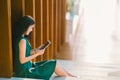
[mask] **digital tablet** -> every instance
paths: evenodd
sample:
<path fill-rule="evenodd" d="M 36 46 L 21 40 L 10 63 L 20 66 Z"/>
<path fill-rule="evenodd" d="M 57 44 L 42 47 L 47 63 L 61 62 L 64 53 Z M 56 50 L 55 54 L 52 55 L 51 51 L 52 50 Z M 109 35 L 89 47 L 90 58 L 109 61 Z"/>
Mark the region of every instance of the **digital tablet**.
<path fill-rule="evenodd" d="M 51 43 L 49 39 L 48 41 L 39 48 L 41 50 L 47 48 Z"/>

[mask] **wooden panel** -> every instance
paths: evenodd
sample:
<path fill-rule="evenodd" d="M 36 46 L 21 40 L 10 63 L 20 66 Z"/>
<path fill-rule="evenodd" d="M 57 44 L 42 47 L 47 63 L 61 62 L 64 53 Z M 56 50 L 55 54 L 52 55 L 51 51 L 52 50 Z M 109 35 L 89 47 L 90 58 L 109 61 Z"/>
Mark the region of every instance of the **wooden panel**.
<path fill-rule="evenodd" d="M 54 55 L 53 51 L 54 47 L 53 49 L 55 43 L 54 42 L 54 34 L 53 36 L 54 32 L 54 24 L 53 26 L 54 17 L 53 19 L 54 14 L 53 10 L 54 6 L 53 8 L 54 4 L 54 2 L 53 4 L 54 0 L 50 0 L 49 5 L 49 39 L 51 42 L 51 44 L 49 48 L 50 52 L 49 50 L 49 59 L 52 59 L 53 57 L 53 53 Z"/>
<path fill-rule="evenodd" d="M 57 46 L 59 52 L 61 44 L 61 0 L 58 0 L 58 31 L 57 29 L 58 34 L 57 39 L 58 43 L 57 41 L 58 45 Z"/>
<path fill-rule="evenodd" d="M 12 46 L 11 41 L 12 43 L 11 36 L 11 17 L 10 19 L 11 12 L 10 14 L 11 10 L 10 12 L 11 8 L 10 10 L 11 6 L 10 5 L 10 0 L 0 0 L 0 11 L 1 9 L 0 16 L 0 28 L 1 26 L 0 33 L 0 39 L 1 37 L 0 42 L 0 77 L 11 77 L 12 75 L 12 71 L 13 73 L 12 69 L 13 65 L 12 67 L 12 47 L 11 49 Z"/>
<path fill-rule="evenodd" d="M 49 7 L 48 9 L 49 6 L 48 1 L 50 0 L 43 0 L 42 3 L 43 4 L 42 7 L 43 8 L 42 11 L 43 9 L 42 13 L 43 25 L 42 24 L 43 30 L 43 35 L 42 33 L 43 37 L 43 43 L 45 43 L 49 38 L 49 34 L 48 36 L 49 32 L 49 13 L 48 15 Z M 44 55 L 43 56 L 43 60 L 49 59 L 49 49 L 48 47 Z"/>
<path fill-rule="evenodd" d="M 49 31 L 50 30 L 49 25 L 49 15 L 50 17 L 49 12 L 49 2 L 52 2 L 49 0 L 47 0 L 47 30 L 46 28 L 47 34 L 47 40 L 45 41 L 49 40 L 50 36 Z M 47 59 L 50 59 L 50 53 L 49 50 L 50 52 L 50 47 L 48 47 L 47 50 Z"/>
<path fill-rule="evenodd" d="M 66 28 L 65 29 L 66 25 L 65 15 L 66 13 L 66 0 L 61 0 L 61 30 L 62 28 L 61 33 L 61 44 L 64 44 L 65 40 L 65 36 Z"/>
<path fill-rule="evenodd" d="M 12 21 L 11 19 L 12 25 L 14 24 L 14 23 L 16 20 L 22 16 L 23 16 L 23 4 L 22 6 L 23 0 L 11 0 L 11 17 Z M 18 3 L 20 4 L 15 4 Z M 12 27 L 13 30 L 13 26 Z"/>
<path fill-rule="evenodd" d="M 35 25 L 36 29 L 36 47 L 40 46 L 43 42 L 43 33 L 42 35 L 43 31 L 42 20 L 42 0 L 35 0 L 35 15 L 36 27 Z M 38 56 L 36 59 L 36 61 L 41 61 L 43 58 L 43 56 Z"/>
<path fill-rule="evenodd" d="M 53 55 L 55 59 L 56 57 L 56 56 L 58 48 L 57 49 L 58 45 L 57 37 L 58 33 L 57 34 L 58 26 L 58 0 L 54 0 L 54 55 Z"/>

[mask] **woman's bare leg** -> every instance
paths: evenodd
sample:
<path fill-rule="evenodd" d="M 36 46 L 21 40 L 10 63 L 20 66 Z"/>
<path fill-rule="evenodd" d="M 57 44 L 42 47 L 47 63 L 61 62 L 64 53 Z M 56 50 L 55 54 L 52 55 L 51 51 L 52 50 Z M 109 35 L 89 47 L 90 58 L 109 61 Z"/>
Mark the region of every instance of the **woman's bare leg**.
<path fill-rule="evenodd" d="M 55 71 L 55 73 L 59 76 L 66 76 L 75 77 L 73 75 L 69 73 L 58 64 L 56 64 Z"/>
<path fill-rule="evenodd" d="M 59 76 L 70 76 L 59 66 L 61 65 L 56 64 L 55 71 L 55 73 Z"/>

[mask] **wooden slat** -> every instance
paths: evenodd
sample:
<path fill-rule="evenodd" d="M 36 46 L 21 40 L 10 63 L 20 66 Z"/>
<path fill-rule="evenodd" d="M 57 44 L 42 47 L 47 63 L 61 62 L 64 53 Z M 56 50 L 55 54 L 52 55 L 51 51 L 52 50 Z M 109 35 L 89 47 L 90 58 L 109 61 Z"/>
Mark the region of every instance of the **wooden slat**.
<path fill-rule="evenodd" d="M 50 0 L 47 0 L 47 30 L 46 28 L 47 32 L 47 40 L 45 41 L 49 40 L 50 36 L 49 31 L 50 30 L 49 23 L 49 15 L 50 17 L 49 13 L 50 9 L 49 11 L 49 4 Z M 47 50 L 47 60 L 50 59 L 50 47 L 48 47 Z"/>
<path fill-rule="evenodd" d="M 54 55 L 53 55 L 55 59 L 56 57 L 56 56 L 58 48 L 58 42 L 57 38 L 58 32 L 57 34 L 58 26 L 58 0 L 54 0 Z"/>
<path fill-rule="evenodd" d="M 48 4 L 49 6 L 48 1 L 50 0 L 43 0 L 42 3 L 43 5 L 42 6 L 43 10 L 42 8 L 43 11 L 42 11 L 43 25 L 42 24 L 43 30 L 43 35 L 42 33 L 43 37 L 43 43 L 45 43 L 49 38 L 49 34 L 48 36 L 49 30 L 49 23 L 48 25 L 49 21 L 48 17 L 49 19 L 48 9 L 49 11 L 48 6 L 49 8 Z M 49 49 L 46 49 L 46 51 L 43 56 L 43 60 L 49 59 Z"/>
<path fill-rule="evenodd" d="M 43 33 L 42 18 L 42 0 L 35 0 L 35 17 L 36 27 L 35 25 L 36 29 L 36 47 L 40 46 L 43 42 L 43 38 L 41 37 L 43 37 L 42 33 Z M 36 61 L 41 61 L 43 58 L 43 56 L 38 56 L 36 59 Z"/>
<path fill-rule="evenodd" d="M 0 77 L 11 77 L 13 72 L 12 66 L 13 68 L 12 61 L 12 48 L 10 47 L 12 47 L 11 32 L 11 19 L 10 15 L 11 17 L 10 9 L 11 11 L 10 0 L 0 0 L 0 11 L 1 9 L 0 16 L 0 28 L 1 26 L 0 33 L 0 39 L 1 37 L 0 42 Z"/>
<path fill-rule="evenodd" d="M 55 34 L 56 30 L 55 32 L 55 26 L 56 20 L 55 22 L 56 18 L 55 20 L 56 16 L 56 7 L 55 6 L 56 0 L 53 0 L 53 59 L 57 58 L 55 57 L 56 55 L 56 50 L 55 46 L 56 48 L 56 43 L 54 42 L 56 42 L 55 38 L 56 38 Z"/>
<path fill-rule="evenodd" d="M 65 40 L 65 36 L 66 28 L 65 29 L 66 25 L 65 15 L 66 13 L 66 7 L 65 9 L 66 5 L 66 0 L 61 0 L 61 30 L 62 28 L 61 33 L 61 44 L 64 44 Z"/>
<path fill-rule="evenodd" d="M 57 41 L 58 44 L 57 46 L 58 50 L 57 48 L 58 52 L 60 50 L 61 42 L 61 0 L 58 0 L 58 26 L 57 33 L 58 31 L 57 39 L 58 43 Z"/>
<path fill-rule="evenodd" d="M 50 52 L 49 50 L 49 59 L 52 59 L 53 57 L 53 53 L 54 55 L 53 51 L 54 47 L 53 49 L 54 45 L 54 34 L 53 36 L 54 32 L 54 24 L 53 26 L 54 16 L 53 18 L 54 14 L 54 11 L 53 13 L 54 7 L 53 8 L 54 4 L 54 2 L 53 4 L 54 0 L 50 0 L 49 3 L 49 39 L 51 42 L 51 44 L 49 48 Z"/>
<path fill-rule="evenodd" d="M 23 16 L 23 3 L 22 5 L 23 1 L 24 0 L 11 0 L 11 18 L 12 26 L 16 20 L 22 16 Z M 15 4 L 18 3 L 20 4 Z M 13 29 L 13 26 L 12 27 Z"/>
<path fill-rule="evenodd" d="M 41 42 L 42 40 L 41 44 L 43 44 L 44 39 L 43 38 L 44 34 L 43 36 L 43 0 L 41 0 Z M 43 56 L 41 56 L 41 60 L 43 60 Z"/>

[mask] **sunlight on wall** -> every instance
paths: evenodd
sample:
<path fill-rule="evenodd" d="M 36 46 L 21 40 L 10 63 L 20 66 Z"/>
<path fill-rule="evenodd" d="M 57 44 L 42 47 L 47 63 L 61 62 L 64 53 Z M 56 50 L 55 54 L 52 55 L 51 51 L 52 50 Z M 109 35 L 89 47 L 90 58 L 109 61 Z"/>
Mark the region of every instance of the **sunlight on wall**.
<path fill-rule="evenodd" d="M 85 52 L 85 60 L 89 62 L 91 62 L 104 63 L 109 62 L 110 57 L 107 55 L 111 55 L 110 54 L 112 47 L 112 39 L 113 31 L 114 31 L 116 26 L 115 22 L 116 18 L 116 0 L 83 0 L 82 4 L 84 8 L 85 14 L 84 13 L 85 17 L 84 22 L 85 23 L 83 28 L 84 28 L 83 30 L 86 41 Z"/>

